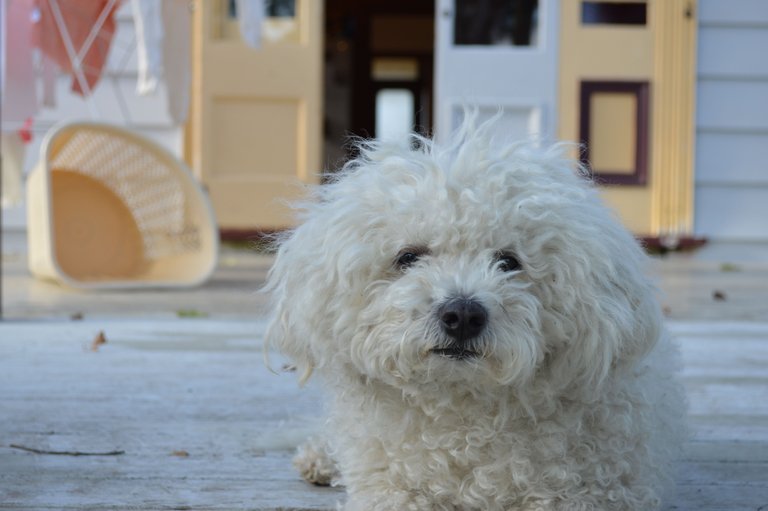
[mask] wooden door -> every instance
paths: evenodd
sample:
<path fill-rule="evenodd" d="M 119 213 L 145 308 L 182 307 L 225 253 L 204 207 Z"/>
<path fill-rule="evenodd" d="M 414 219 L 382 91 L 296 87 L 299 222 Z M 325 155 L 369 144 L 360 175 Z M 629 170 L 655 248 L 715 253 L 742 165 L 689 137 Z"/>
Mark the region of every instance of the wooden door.
<path fill-rule="evenodd" d="M 651 241 L 674 245 L 691 236 L 693 216 L 693 117 L 695 97 L 696 0 L 635 0 L 629 1 L 561 0 L 560 106 L 560 137 L 565 140 L 577 140 L 584 144 L 584 156 L 602 190 L 605 199 L 618 213 L 625 225 L 636 234 Z"/>
<path fill-rule="evenodd" d="M 281 12 L 268 13 L 263 21 L 262 48 L 255 49 L 245 44 L 240 35 L 234 2 L 223 0 L 195 0 L 194 5 L 194 29 L 192 109 L 188 155 L 196 172 L 208 190 L 221 230 L 233 232 L 268 231 L 291 227 L 292 215 L 285 203 L 302 195 L 302 183 L 319 183 L 322 121 L 322 36 L 323 2 L 318 0 L 299 0 L 276 2 L 285 9 Z"/>
<path fill-rule="evenodd" d="M 436 66 L 435 95 L 436 133 L 439 138 L 444 138 L 460 123 L 464 105 L 477 108 L 481 118 L 493 116 L 501 108 L 505 112 L 501 121 L 509 137 L 518 139 L 539 138 L 552 139 L 555 133 L 557 96 L 558 20 L 558 0 L 437 0 L 436 19 Z"/>

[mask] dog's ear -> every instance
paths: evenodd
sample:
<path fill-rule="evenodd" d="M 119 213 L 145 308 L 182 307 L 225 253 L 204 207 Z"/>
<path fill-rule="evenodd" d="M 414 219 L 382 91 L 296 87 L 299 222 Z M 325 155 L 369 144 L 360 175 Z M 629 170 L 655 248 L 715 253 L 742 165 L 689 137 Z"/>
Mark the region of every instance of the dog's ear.
<path fill-rule="evenodd" d="M 300 376 L 300 384 L 306 382 L 311 375 L 316 364 L 311 353 L 311 339 L 312 333 L 306 320 L 306 311 L 311 305 L 306 303 L 308 282 L 304 279 L 309 266 L 299 259 L 305 256 L 296 247 L 302 237 L 300 232 L 293 232 L 279 241 L 275 260 L 267 278 L 267 282 L 262 291 L 270 296 L 271 312 L 265 335 L 264 355 L 269 368 L 269 351 L 273 346 L 293 361 Z"/>
<path fill-rule="evenodd" d="M 347 349 L 356 323 L 354 315 L 366 286 L 371 280 L 371 248 L 359 241 L 370 235 L 370 227 L 378 220 L 378 210 L 364 207 L 366 198 L 361 196 L 362 191 L 376 193 L 376 184 L 354 182 L 342 176 L 362 175 L 350 170 L 337 174 L 337 180 L 310 190 L 306 200 L 294 204 L 298 226 L 290 232 L 280 235 L 276 241 L 276 254 L 263 291 L 270 296 L 271 315 L 266 334 L 266 353 L 271 345 L 292 359 L 300 373 L 302 382 L 309 378 L 314 369 L 321 370 L 349 355 Z M 361 212 L 366 210 L 370 218 L 362 219 Z"/>
<path fill-rule="evenodd" d="M 564 340 L 550 355 L 551 374 L 565 386 L 574 385 L 584 385 L 590 388 L 598 386 L 611 375 L 632 367 L 634 362 L 649 353 L 662 334 L 663 319 L 657 300 L 655 288 L 643 273 L 642 266 L 645 257 L 630 236 L 620 232 L 603 254 L 603 262 L 591 265 L 585 276 L 585 280 L 571 290 L 574 298 L 569 309 L 562 312 L 571 326 L 569 338 Z"/>

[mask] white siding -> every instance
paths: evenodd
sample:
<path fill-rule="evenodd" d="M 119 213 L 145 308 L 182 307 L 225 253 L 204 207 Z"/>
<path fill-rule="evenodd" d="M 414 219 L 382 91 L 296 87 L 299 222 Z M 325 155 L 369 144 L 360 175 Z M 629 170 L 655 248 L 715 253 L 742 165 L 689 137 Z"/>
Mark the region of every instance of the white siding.
<path fill-rule="evenodd" d="M 768 32 L 765 28 L 745 26 L 741 27 L 710 25 L 702 25 L 698 47 L 699 54 L 705 58 L 700 58 L 698 72 L 701 77 L 710 76 L 714 78 L 730 77 L 748 77 L 756 75 L 768 75 L 768 58 L 746 58 L 745 49 L 768 49 Z"/>
<path fill-rule="evenodd" d="M 765 0 L 699 0 L 699 19 L 701 24 L 724 24 L 733 23 L 741 25 L 753 23 L 768 23 L 768 11 Z"/>
<path fill-rule="evenodd" d="M 765 185 L 768 181 L 768 172 L 766 172 L 766 162 L 768 162 L 768 134 L 754 133 L 730 133 L 719 131 L 710 133 L 700 130 L 697 141 L 696 182 L 701 186 L 724 185 Z"/>
<path fill-rule="evenodd" d="M 698 58 L 695 232 L 699 235 L 719 240 L 768 240 L 768 0 L 700 0 Z"/>
<path fill-rule="evenodd" d="M 702 129 L 711 131 L 724 130 L 751 132 L 758 132 L 768 129 L 768 78 L 764 81 L 752 77 L 741 79 L 703 78 L 698 79 L 697 126 Z"/>
<path fill-rule="evenodd" d="M 25 166 L 26 173 L 37 163 L 39 148 L 45 133 L 53 126 L 59 123 L 77 120 L 94 120 L 132 127 L 167 148 L 174 154 L 180 157 L 183 149 L 183 127 L 174 124 L 167 112 L 167 102 L 163 83 L 153 95 L 140 96 L 136 93 L 137 75 L 137 65 L 135 33 L 130 2 L 125 2 L 116 14 L 117 30 L 113 39 L 107 64 L 91 98 L 85 99 L 71 91 L 72 76 L 62 74 L 56 79 L 57 103 L 55 108 L 42 108 L 34 119 L 34 138 L 27 147 Z M 25 228 L 25 205 L 3 210 L 3 227 Z M 87 102 L 92 102 L 99 115 L 94 116 Z M 38 97 L 42 98 L 42 83 L 37 83 Z M 3 125 L 4 129 L 14 129 L 14 126 Z"/>

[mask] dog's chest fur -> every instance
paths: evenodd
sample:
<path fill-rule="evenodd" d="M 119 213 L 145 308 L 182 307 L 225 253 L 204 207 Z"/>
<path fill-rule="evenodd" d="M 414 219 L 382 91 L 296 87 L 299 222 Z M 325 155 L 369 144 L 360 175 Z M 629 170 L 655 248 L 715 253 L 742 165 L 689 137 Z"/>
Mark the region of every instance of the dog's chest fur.
<path fill-rule="evenodd" d="M 539 410 L 547 415 L 533 418 L 512 394 L 500 389 L 500 393 L 481 396 L 446 388 L 441 400 L 423 393 L 407 397 L 400 390 L 368 381 L 359 401 L 348 387 L 339 404 L 344 411 L 356 410 L 360 415 L 357 421 L 347 415 L 342 421 L 347 428 L 351 422 L 360 424 L 360 429 L 336 438 L 341 456 L 339 461 L 353 471 L 358 462 L 367 466 L 375 459 L 398 486 L 435 495 L 443 495 L 447 501 L 476 492 L 480 495 L 489 495 L 491 481 L 505 481 L 506 493 L 498 496 L 505 501 L 496 504 L 513 505 L 520 495 L 530 495 L 530 488 L 545 488 L 553 494 L 573 485 L 608 478 L 599 472 L 620 476 L 610 481 L 629 479 L 632 459 L 639 455 L 637 437 L 642 421 L 627 424 L 623 435 L 617 435 L 616 428 L 602 403 L 594 408 L 563 399 L 548 410 Z M 615 457 L 595 452 L 599 438 L 609 436 L 625 453 L 625 463 L 617 465 Z M 623 416 L 629 403 L 625 390 L 608 397 L 613 402 L 611 408 Z"/>

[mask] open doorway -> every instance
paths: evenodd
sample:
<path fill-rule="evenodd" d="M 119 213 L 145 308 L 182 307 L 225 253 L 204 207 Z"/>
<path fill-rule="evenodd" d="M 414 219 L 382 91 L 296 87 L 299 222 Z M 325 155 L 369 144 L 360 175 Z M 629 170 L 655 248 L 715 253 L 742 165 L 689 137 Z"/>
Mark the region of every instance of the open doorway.
<path fill-rule="evenodd" d="M 415 130 L 426 135 L 432 132 L 434 31 L 434 0 L 429 0 L 326 0 L 324 82 L 324 166 L 327 171 L 337 170 L 351 155 L 350 137 L 395 137 L 404 132 Z"/>

